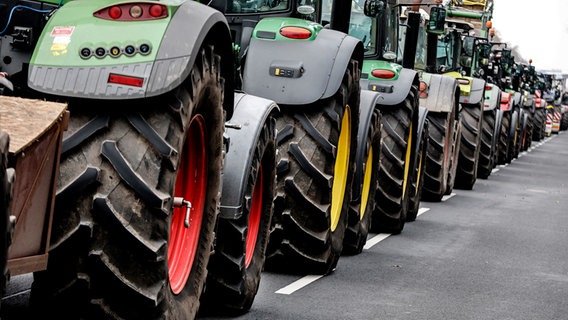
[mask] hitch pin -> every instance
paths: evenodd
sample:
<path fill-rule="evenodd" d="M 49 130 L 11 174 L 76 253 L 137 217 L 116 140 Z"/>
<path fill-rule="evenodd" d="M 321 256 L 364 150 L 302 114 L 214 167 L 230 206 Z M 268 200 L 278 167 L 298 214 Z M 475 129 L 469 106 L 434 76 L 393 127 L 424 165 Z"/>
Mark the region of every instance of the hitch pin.
<path fill-rule="evenodd" d="M 185 217 L 184 222 L 184 226 L 187 228 L 191 227 L 190 226 L 190 211 L 192 207 L 191 202 L 190 202 L 186 200 L 182 197 L 174 197 L 173 203 L 175 208 L 176 207 L 186 207 Z"/>

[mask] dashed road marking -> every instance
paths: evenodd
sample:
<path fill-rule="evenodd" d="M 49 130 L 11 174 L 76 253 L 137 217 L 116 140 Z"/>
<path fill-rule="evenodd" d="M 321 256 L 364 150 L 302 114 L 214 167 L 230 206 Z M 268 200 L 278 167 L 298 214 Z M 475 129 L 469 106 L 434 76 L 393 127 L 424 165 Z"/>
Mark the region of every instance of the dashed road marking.
<path fill-rule="evenodd" d="M 451 198 L 455 196 L 457 194 L 452 192 L 450 195 L 446 195 L 442 197 L 441 201 L 443 202 L 446 201 Z"/>
<path fill-rule="evenodd" d="M 381 233 L 376 235 L 370 239 L 368 239 L 364 247 L 363 248 L 364 250 L 368 250 L 369 249 L 378 243 L 384 240 L 390 236 L 392 234 L 385 233 Z"/>
<path fill-rule="evenodd" d="M 430 208 L 419 208 L 419 210 L 417 214 L 417 216 L 419 216 L 426 212 L 430 210 Z"/>
<path fill-rule="evenodd" d="M 293 293 L 298 290 L 323 277 L 323 275 L 307 275 L 292 283 L 276 291 L 275 293 L 288 295 Z"/>

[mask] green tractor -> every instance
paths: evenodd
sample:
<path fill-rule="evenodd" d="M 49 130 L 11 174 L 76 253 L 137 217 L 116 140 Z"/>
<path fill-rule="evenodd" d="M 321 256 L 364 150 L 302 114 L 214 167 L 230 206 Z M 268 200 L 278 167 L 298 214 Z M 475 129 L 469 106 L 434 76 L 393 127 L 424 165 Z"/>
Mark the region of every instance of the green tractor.
<path fill-rule="evenodd" d="M 213 0 L 210 7 L 194 1 L 174 0 L 169 1 L 7 0 L 0 4 L 1 37 L 0 88 L 2 94 L 66 102 L 71 115 L 62 145 L 53 216 L 46 230 L 49 260 L 45 269 L 27 263 L 27 270 L 35 272 L 29 304 L 41 317 L 102 319 L 190 319 L 196 317 L 205 285 L 213 287 L 225 277 L 227 290 L 217 297 L 217 305 L 242 310 L 250 308 L 258 287 L 268 239 L 275 186 L 276 158 L 275 118 L 279 107 L 271 100 L 237 92 L 231 30 L 221 11 L 227 3 Z M 7 257 L 26 263 L 27 256 Z"/>
<path fill-rule="evenodd" d="M 267 254 L 267 269 L 286 272 L 328 274 L 334 270 L 341 255 L 345 251 L 360 252 L 366 240 L 370 221 L 370 212 L 374 206 L 373 193 L 376 185 L 381 145 L 380 114 L 374 109 L 379 94 L 361 91 L 360 80 L 364 49 L 360 39 L 347 35 L 351 1 L 324 1 L 304 2 L 273 1 L 261 2 L 235 0 L 228 3 L 226 14 L 232 32 L 238 59 L 237 68 L 243 90 L 248 93 L 264 97 L 277 102 L 281 111 L 276 120 L 278 132 L 277 141 L 278 151 L 277 183 L 273 217 Z M 323 21 L 326 5 L 334 13 Z"/>
<path fill-rule="evenodd" d="M 532 143 L 532 139 L 534 128 L 533 123 L 533 119 L 536 109 L 536 103 L 534 93 L 534 84 L 536 73 L 535 68 L 532 64 L 532 59 L 530 59 L 529 64 L 519 63 L 516 67 L 512 82 L 514 90 L 521 93 L 521 101 L 520 126 L 521 130 L 520 135 L 520 143 L 518 153 L 528 150 Z"/>
<path fill-rule="evenodd" d="M 467 46 L 471 45 L 473 54 L 466 58 L 467 63 L 464 69 L 469 71 L 472 76 L 486 81 L 484 96 L 484 103 L 480 151 L 478 163 L 477 177 L 483 179 L 487 179 L 491 173 L 497 162 L 499 142 L 499 136 L 503 115 L 500 106 L 502 91 L 498 85 L 494 84 L 490 74 L 491 71 L 490 66 L 492 44 L 484 38 L 466 36 L 464 40 Z M 468 62 L 471 61 L 471 66 Z"/>
<path fill-rule="evenodd" d="M 402 29 L 404 33 L 404 56 L 403 65 L 417 70 L 420 77 L 419 97 L 420 105 L 428 110 L 427 116 L 429 124 L 429 140 L 425 168 L 424 185 L 421 196 L 422 200 L 440 202 L 443 196 L 452 192 L 454 184 L 460 147 L 461 123 L 459 119 L 460 110 L 459 95 L 459 88 L 457 80 L 442 73 L 456 69 L 457 61 L 456 56 L 448 53 L 454 50 L 459 39 L 452 33 L 444 34 L 445 12 L 443 8 L 433 7 L 428 17 L 425 11 L 417 8 L 410 8 L 402 12 L 401 19 L 404 23 Z"/>
<path fill-rule="evenodd" d="M 424 183 L 426 152 L 428 145 L 428 124 L 426 120 L 427 109 L 419 106 L 418 98 L 419 80 L 417 72 L 400 64 L 402 57 L 399 45 L 399 29 L 398 25 L 399 7 L 398 1 L 369 1 L 362 2 L 354 1 L 352 6 L 349 33 L 363 41 L 365 52 L 361 84 L 362 90 L 376 92 L 380 94 L 376 107 L 382 115 L 382 144 L 378 177 L 378 188 L 375 192 L 376 207 L 372 219 L 372 231 L 397 234 L 401 232 L 406 221 L 415 221 L 419 209 L 420 197 Z"/>
<path fill-rule="evenodd" d="M 498 143 L 496 163 L 501 165 L 509 163 L 517 156 L 516 150 L 519 150 L 520 141 L 519 137 L 520 131 L 519 123 L 520 107 L 520 93 L 514 91 L 512 85 L 512 75 L 514 62 L 514 58 L 509 50 L 506 43 L 491 42 L 491 51 L 490 58 L 484 73 L 488 83 L 494 84 L 501 89 L 501 98 L 499 102 L 500 106 L 497 115 L 500 113 L 501 125 L 498 129 Z"/>

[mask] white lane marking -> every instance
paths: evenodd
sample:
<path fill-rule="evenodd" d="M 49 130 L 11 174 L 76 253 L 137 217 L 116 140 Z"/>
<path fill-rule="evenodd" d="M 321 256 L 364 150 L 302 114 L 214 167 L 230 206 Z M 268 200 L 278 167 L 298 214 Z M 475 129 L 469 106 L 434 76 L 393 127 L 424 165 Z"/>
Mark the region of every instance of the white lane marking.
<path fill-rule="evenodd" d="M 276 291 L 275 293 L 280 294 L 284 294 L 288 295 L 300 289 L 321 278 L 324 275 L 308 275 Z"/>
<path fill-rule="evenodd" d="M 501 168 L 503 168 L 507 167 L 508 164 L 503 164 L 498 166 Z"/>
<path fill-rule="evenodd" d="M 499 171 L 501 169 L 497 168 L 493 168 L 495 169 L 492 169 L 492 173 L 495 173 Z"/>
<path fill-rule="evenodd" d="M 289 295 L 302 288 L 319 279 L 323 277 L 323 275 L 307 275 L 284 287 L 276 291 L 275 293 Z M 375 245 L 389 237 L 392 234 L 382 233 L 376 235 L 370 239 L 368 239 L 363 249 L 367 250 L 371 248 Z M 430 210 L 430 208 L 420 208 L 416 216 L 419 216 L 426 212 Z M 444 197 L 451 197 L 455 195 L 455 192 L 450 195 Z"/>
<path fill-rule="evenodd" d="M 372 238 L 367 240 L 367 241 L 363 249 L 366 250 L 370 249 L 372 247 L 378 243 L 389 237 L 392 234 L 385 233 L 381 233 L 376 235 Z"/>
<path fill-rule="evenodd" d="M 419 216 L 424 213 L 430 210 L 430 208 L 419 208 L 417 215 L 418 216 Z"/>
<path fill-rule="evenodd" d="M 442 197 L 441 201 L 443 202 L 446 201 L 451 198 L 455 196 L 457 194 L 452 192 L 450 195 L 446 195 Z"/>

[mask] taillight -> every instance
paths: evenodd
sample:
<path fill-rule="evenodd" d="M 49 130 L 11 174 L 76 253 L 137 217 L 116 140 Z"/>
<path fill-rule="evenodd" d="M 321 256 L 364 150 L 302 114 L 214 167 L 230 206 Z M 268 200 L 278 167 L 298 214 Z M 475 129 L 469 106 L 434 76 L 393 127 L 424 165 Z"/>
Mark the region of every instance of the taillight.
<path fill-rule="evenodd" d="M 290 27 L 284 27 L 280 29 L 280 34 L 285 37 L 293 39 L 307 39 L 311 37 L 312 36 L 312 32 L 306 28 L 289 26 Z"/>
<path fill-rule="evenodd" d="M 113 73 L 109 74 L 108 83 L 118 84 L 132 86 L 138 87 L 142 87 L 144 82 L 144 79 L 139 77 L 126 76 L 117 74 L 111 74 Z"/>
<path fill-rule="evenodd" d="M 372 76 L 383 79 L 390 79 L 394 78 L 396 74 L 393 71 L 389 70 L 379 69 L 375 69 L 371 71 Z"/>
<path fill-rule="evenodd" d="M 108 9 L 108 13 L 111 19 L 115 20 L 120 18 L 122 15 L 122 9 L 118 6 L 113 6 Z"/>
<path fill-rule="evenodd" d="M 485 91 L 491 91 L 492 90 L 492 86 L 487 85 L 486 87 L 485 85 Z"/>
<path fill-rule="evenodd" d="M 107 20 L 124 21 L 139 21 L 166 18 L 168 15 L 168 11 L 165 5 L 149 3 L 124 3 L 103 8 L 97 11 L 93 14 L 95 17 Z"/>
<path fill-rule="evenodd" d="M 159 5 L 155 4 L 150 7 L 150 11 L 149 11 L 151 16 L 157 18 L 162 16 L 165 12 L 165 8 L 163 5 Z"/>
<path fill-rule="evenodd" d="M 460 85 L 468 85 L 470 84 L 470 80 L 465 78 L 458 78 L 457 80 Z"/>

